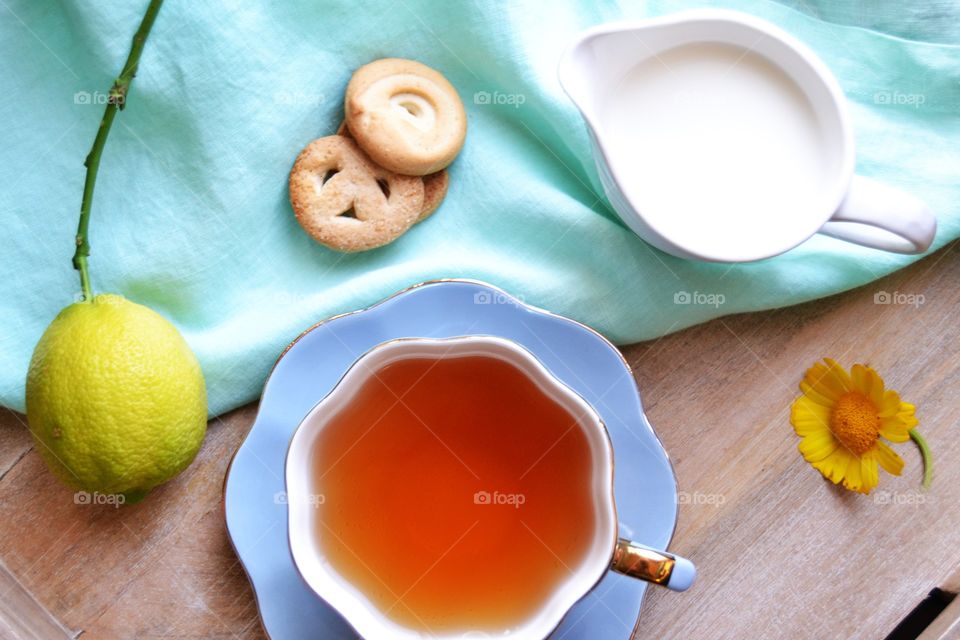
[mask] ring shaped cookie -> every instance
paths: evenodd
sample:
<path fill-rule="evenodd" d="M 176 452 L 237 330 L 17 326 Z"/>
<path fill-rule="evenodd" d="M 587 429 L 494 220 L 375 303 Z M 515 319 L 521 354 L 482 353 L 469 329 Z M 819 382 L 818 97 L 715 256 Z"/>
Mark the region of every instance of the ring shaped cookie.
<path fill-rule="evenodd" d="M 421 176 L 437 172 L 450 164 L 462 148 L 466 133 L 466 114 L 462 103 L 455 89 L 440 73 L 418 62 L 403 59 L 389 58 L 375 61 L 362 67 L 355 72 L 346 89 L 345 110 L 347 126 L 357 142 L 377 164 L 400 174 Z"/>
<path fill-rule="evenodd" d="M 333 249 L 346 252 L 361 251 L 385 245 L 403 234 L 418 218 L 423 208 L 424 190 L 422 178 L 397 174 L 374 164 L 352 140 L 339 136 L 330 136 L 312 141 L 299 155 L 290 174 L 289 183 L 290 201 L 299 223 L 315 240 Z"/>

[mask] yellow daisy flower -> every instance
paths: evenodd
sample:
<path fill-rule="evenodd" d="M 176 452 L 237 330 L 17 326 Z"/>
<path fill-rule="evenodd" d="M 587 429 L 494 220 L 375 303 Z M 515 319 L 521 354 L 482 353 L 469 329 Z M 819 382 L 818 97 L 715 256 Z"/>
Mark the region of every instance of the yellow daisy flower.
<path fill-rule="evenodd" d="M 801 440 L 798 447 L 805 460 L 835 484 L 842 484 L 847 489 L 866 494 L 879 483 L 878 464 L 892 475 L 900 475 L 905 463 L 881 438 L 894 443 L 906 442 L 915 432 L 910 432 L 917 424 L 914 405 L 902 401 L 896 391 L 885 389 L 884 381 L 872 368 L 856 363 L 849 373 L 830 358 L 825 358 L 823 363 L 817 363 L 808 370 L 800 386 L 803 395 L 793 402 L 790 421 Z M 926 444 L 918 442 L 924 450 Z"/>

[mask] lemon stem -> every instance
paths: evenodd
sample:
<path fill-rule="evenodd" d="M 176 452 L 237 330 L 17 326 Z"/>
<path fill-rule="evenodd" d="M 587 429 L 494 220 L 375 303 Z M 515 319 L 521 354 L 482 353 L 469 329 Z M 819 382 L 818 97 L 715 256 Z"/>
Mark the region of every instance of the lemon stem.
<path fill-rule="evenodd" d="M 88 230 L 92 201 L 102 152 L 117 112 L 124 108 L 131 83 L 136 73 L 140 58 L 147 38 L 162 4 L 163 0 L 151 0 L 140 25 L 134 36 L 128 57 L 120 74 L 115 80 L 109 92 L 107 104 L 91 149 L 84 162 L 86 173 L 81 204 L 80 217 L 76 239 L 76 249 L 72 260 L 74 268 L 79 271 L 82 293 L 85 301 L 92 301 L 92 289 L 89 276 L 87 260 L 90 253 Z"/>
<path fill-rule="evenodd" d="M 915 427 L 909 430 L 910 436 L 920 450 L 924 466 L 923 483 L 923 488 L 927 489 L 931 486 L 933 475 L 933 468 L 932 453 L 927 442 Z"/>

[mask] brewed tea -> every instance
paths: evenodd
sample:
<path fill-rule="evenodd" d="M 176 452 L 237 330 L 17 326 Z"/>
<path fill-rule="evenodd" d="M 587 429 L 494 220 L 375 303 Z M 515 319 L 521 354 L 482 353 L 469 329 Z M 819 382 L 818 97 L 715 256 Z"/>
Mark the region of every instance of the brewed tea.
<path fill-rule="evenodd" d="M 579 417 L 558 404 L 513 364 L 491 356 L 459 356 L 442 358 L 408 358 L 385 365 L 355 390 L 352 400 L 325 424 L 312 453 L 313 490 L 318 496 L 314 529 L 319 548 L 335 570 L 362 592 L 385 615 L 404 627 L 436 633 L 481 629 L 489 633 L 512 628 L 527 620 L 586 559 L 597 530 L 597 510 L 593 493 L 590 444 Z"/>

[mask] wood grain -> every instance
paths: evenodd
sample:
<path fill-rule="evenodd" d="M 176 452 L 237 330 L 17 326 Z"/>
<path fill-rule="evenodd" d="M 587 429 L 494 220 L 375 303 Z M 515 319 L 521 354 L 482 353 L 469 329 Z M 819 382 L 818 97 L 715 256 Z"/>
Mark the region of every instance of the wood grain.
<path fill-rule="evenodd" d="M 951 246 L 909 268 L 866 287 L 812 303 L 786 309 L 727 317 L 656 340 L 623 349 L 642 390 L 646 410 L 672 457 L 683 498 L 673 549 L 696 561 L 701 575 L 693 590 L 682 595 L 651 588 L 636 630 L 636 638 L 881 638 L 935 586 L 951 584 L 960 561 L 960 439 L 955 435 L 960 412 L 956 391 L 960 378 L 960 323 L 955 322 L 960 303 L 960 253 Z M 221 638 L 264 639 L 248 582 L 227 540 L 222 515 L 221 487 L 229 459 L 249 429 L 256 409 L 252 405 L 212 421 L 202 452 L 188 471 L 138 505 L 121 508 L 75 504 L 74 492 L 59 485 L 44 468 L 18 415 L 0 411 L 0 558 L 27 592 L 67 629 L 83 630 L 83 639 Z M 931 492 L 919 492 L 920 458 L 910 443 L 896 447 L 907 463 L 903 477 L 882 476 L 880 490 L 869 496 L 850 494 L 826 482 L 800 458 L 787 413 L 803 370 L 822 356 L 873 365 L 904 398 L 917 404 L 921 427 L 936 453 L 936 477 Z M 922 305 L 875 304 L 874 295 L 879 292 L 923 295 Z M 622 620 L 626 634 L 634 621 Z"/>
<path fill-rule="evenodd" d="M 14 638 L 18 640 L 72 640 L 77 634 L 64 628 L 55 617 L 40 604 L 0 562 L 0 616 L 0 638 Z"/>
<path fill-rule="evenodd" d="M 26 417 L 5 408 L 0 408 L 0 482 L 7 472 L 27 454 L 31 448 L 32 443 L 26 427 Z"/>

